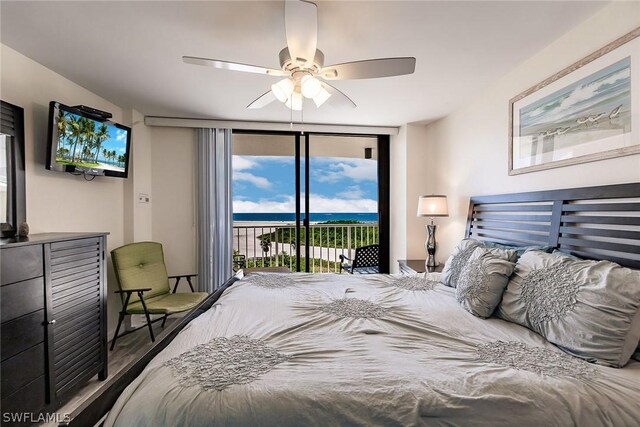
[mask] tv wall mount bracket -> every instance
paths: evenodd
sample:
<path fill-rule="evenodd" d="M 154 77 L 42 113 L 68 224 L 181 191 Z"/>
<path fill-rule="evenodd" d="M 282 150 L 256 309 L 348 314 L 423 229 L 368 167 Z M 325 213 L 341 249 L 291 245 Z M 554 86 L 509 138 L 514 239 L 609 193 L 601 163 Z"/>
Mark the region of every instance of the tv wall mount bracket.
<path fill-rule="evenodd" d="M 80 111 L 89 116 L 93 119 L 97 121 L 103 122 L 108 120 L 113 117 L 112 113 L 100 110 L 90 107 L 83 105 L 79 105 L 71 107 Z"/>

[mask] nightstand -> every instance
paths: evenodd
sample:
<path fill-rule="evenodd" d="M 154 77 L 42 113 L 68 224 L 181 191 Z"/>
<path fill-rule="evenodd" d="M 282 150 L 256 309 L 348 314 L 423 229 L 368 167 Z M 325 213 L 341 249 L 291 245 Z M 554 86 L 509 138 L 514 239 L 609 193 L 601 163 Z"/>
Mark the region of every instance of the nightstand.
<path fill-rule="evenodd" d="M 398 260 L 399 268 L 401 274 L 406 275 L 415 275 L 425 273 L 427 269 L 426 270 L 425 261 L 427 261 L 423 259 L 421 260 Z M 445 264 L 442 263 L 434 268 L 429 270 L 429 272 L 441 272 Z"/>

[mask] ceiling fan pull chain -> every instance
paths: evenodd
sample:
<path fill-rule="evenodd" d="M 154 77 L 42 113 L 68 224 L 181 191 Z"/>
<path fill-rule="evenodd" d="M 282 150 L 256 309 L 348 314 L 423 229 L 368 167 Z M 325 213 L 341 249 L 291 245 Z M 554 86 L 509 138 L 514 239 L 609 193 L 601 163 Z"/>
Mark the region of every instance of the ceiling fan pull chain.
<path fill-rule="evenodd" d="M 304 112 L 303 114 L 304 108 L 304 98 L 301 105 L 301 135 L 304 135 Z"/>
<path fill-rule="evenodd" d="M 290 110 L 290 129 L 293 130 L 293 108 L 291 103 Z"/>

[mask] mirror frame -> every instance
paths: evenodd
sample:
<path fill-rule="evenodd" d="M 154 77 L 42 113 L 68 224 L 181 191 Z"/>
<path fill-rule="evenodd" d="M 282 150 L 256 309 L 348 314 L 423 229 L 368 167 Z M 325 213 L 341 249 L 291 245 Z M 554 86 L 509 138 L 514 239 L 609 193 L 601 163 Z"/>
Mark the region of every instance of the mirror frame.
<path fill-rule="evenodd" d="M 1 224 L 2 237 L 12 237 L 16 234 L 21 223 L 26 222 L 26 200 L 25 177 L 25 149 L 24 126 L 24 112 L 23 108 L 17 106 L 0 100 L 0 133 L 6 135 L 10 136 L 7 146 L 9 150 L 8 167 L 7 172 L 11 185 L 7 190 L 7 222 Z"/>

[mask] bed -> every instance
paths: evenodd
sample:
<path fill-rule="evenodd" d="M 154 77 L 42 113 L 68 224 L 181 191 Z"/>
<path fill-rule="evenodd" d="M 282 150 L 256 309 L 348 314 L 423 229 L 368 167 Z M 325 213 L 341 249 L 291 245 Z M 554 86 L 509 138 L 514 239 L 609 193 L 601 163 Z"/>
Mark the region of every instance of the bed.
<path fill-rule="evenodd" d="M 425 278 L 387 275 L 362 276 L 258 273 L 230 282 L 212 306 L 188 324 L 144 369 L 121 394 L 105 419 L 105 426 L 330 425 L 476 425 L 480 426 L 597 425 L 634 426 L 640 418 L 640 362 L 632 361 L 620 369 L 589 363 L 563 352 L 540 335 L 520 325 L 496 318 L 480 319 L 461 308 L 452 289 L 440 284 L 437 272 Z M 508 244 L 546 243 L 585 258 L 609 259 L 632 268 L 640 267 L 640 184 L 611 186 L 471 198 L 466 236 Z"/>

